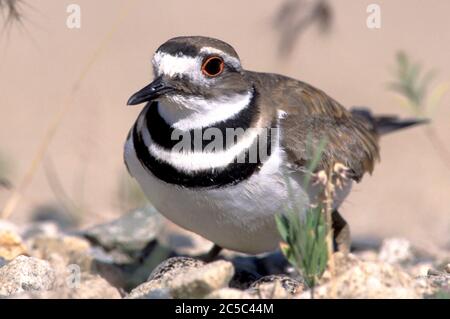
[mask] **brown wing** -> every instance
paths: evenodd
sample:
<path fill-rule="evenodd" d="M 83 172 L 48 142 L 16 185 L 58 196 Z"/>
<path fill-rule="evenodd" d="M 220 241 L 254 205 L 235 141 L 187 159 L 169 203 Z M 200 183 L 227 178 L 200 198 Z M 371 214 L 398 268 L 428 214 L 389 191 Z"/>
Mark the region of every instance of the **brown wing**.
<path fill-rule="evenodd" d="M 341 163 L 345 165 L 351 170 L 353 179 L 359 181 L 366 172 L 372 173 L 376 161 L 379 157 L 378 138 L 375 132 L 371 130 L 363 118 L 354 116 L 342 106 L 323 92 L 305 83 L 299 81 L 273 74 L 267 74 L 264 87 L 271 87 L 271 99 L 277 108 L 286 111 L 287 115 L 280 120 L 283 132 L 282 144 L 290 160 L 300 167 L 304 167 L 312 158 L 314 154 L 310 149 L 318 146 L 322 139 L 326 139 L 327 143 L 317 170 L 328 169 L 335 163 Z"/>

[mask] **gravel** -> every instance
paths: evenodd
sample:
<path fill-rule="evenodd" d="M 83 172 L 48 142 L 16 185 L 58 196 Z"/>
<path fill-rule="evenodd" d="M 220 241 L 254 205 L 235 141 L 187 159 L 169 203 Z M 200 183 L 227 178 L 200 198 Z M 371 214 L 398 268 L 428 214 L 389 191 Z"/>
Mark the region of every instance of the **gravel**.
<path fill-rule="evenodd" d="M 194 254 L 205 250 L 207 243 L 194 236 L 192 240 L 172 241 L 174 237 L 169 234 L 173 226 L 165 227 L 165 237 L 171 245 L 183 244 L 182 248 L 173 250 L 158 241 L 162 218 L 151 208 L 145 208 L 131 213 L 114 221 L 91 228 L 86 231 L 68 233 L 49 223 L 30 224 L 21 229 L 12 223 L 0 221 L 0 298 L 81 298 L 85 299 L 100 298 L 154 299 L 185 298 L 249 298 L 311 298 L 312 291 L 305 284 L 298 272 L 288 264 L 280 252 L 258 256 L 247 256 L 224 250 L 219 260 L 207 263 L 195 257 L 179 256 L 180 252 Z M 314 298 L 446 298 L 450 293 L 450 259 L 448 255 L 420 257 L 417 249 L 404 239 L 392 238 L 383 241 L 379 249 L 373 248 L 357 251 L 357 255 L 334 253 L 334 272 L 326 271 L 314 290 Z M 175 231 L 175 238 L 190 237 L 189 232 Z"/>

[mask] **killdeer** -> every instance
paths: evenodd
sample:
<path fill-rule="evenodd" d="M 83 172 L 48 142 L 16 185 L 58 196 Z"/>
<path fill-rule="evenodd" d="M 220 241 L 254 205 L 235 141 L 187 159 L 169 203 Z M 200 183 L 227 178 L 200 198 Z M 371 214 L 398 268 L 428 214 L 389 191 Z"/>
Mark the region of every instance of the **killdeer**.
<path fill-rule="evenodd" d="M 153 205 L 171 221 L 210 240 L 217 245 L 211 250 L 216 254 L 221 247 L 249 254 L 256 254 L 275 250 L 280 240 L 273 217 L 282 212 L 288 199 L 287 182 L 303 204 L 303 215 L 309 206 L 315 187 L 303 185 L 306 164 L 311 158 L 308 143 L 317 144 L 324 138 L 328 141 L 317 170 L 327 169 L 333 163 L 342 163 L 349 169 L 349 180 L 335 195 L 333 206 L 333 224 L 336 242 L 346 249 L 350 240 L 348 225 L 338 212 L 339 207 L 349 193 L 353 182 L 359 182 L 366 172 L 371 173 L 379 156 L 378 138 L 382 134 L 419 123 L 415 120 L 402 121 L 395 117 L 376 117 L 364 108 L 349 111 L 323 92 L 303 82 L 277 74 L 252 72 L 242 68 L 238 55 L 232 46 L 220 40 L 201 36 L 171 38 L 158 48 L 152 61 L 155 80 L 130 97 L 128 104 L 133 105 L 148 102 L 138 117 L 126 140 L 124 154 L 125 162 L 130 174 L 135 178 Z M 212 135 L 204 136 L 210 129 L 225 134 L 231 129 L 239 129 L 245 132 L 221 149 L 208 149 L 207 145 L 212 139 Z M 180 135 L 188 138 L 187 146 L 195 143 L 190 140 L 199 130 L 202 142 L 191 150 L 177 148 Z M 250 151 L 256 145 L 268 149 L 266 156 L 255 156 L 253 162 L 249 160 Z M 264 131 L 266 143 L 260 141 Z M 236 161 L 239 156 L 245 161 Z"/>

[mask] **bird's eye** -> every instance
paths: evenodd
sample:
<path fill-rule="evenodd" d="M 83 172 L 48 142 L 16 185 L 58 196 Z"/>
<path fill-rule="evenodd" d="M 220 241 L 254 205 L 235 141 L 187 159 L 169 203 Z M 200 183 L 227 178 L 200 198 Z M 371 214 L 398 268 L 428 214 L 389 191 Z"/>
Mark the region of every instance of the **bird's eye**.
<path fill-rule="evenodd" d="M 209 77 L 214 77 L 219 75 L 223 72 L 224 68 L 224 62 L 222 58 L 220 57 L 215 56 L 205 59 L 204 61 L 201 68 L 203 74 Z"/>

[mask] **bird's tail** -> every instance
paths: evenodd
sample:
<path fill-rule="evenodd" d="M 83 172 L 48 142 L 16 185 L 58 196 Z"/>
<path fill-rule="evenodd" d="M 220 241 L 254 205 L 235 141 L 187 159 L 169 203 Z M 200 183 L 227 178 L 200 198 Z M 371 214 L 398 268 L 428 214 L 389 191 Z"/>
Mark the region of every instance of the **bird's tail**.
<path fill-rule="evenodd" d="M 352 108 L 351 112 L 353 116 L 361 118 L 369 125 L 371 130 L 375 131 L 379 135 L 383 135 L 405 128 L 421 124 L 425 124 L 430 121 L 427 119 L 418 119 L 420 118 L 412 119 L 400 119 L 396 116 L 375 116 L 366 108 Z"/>

